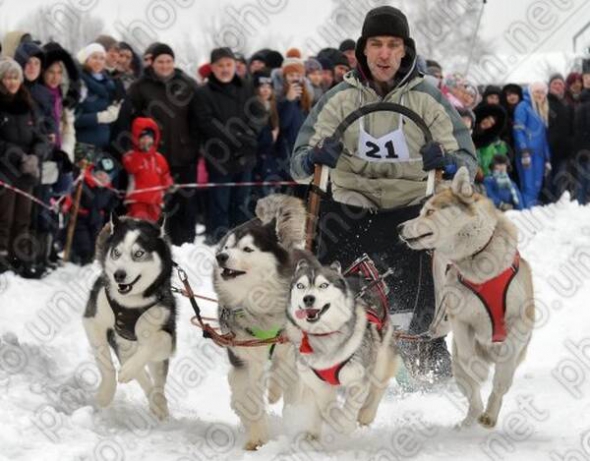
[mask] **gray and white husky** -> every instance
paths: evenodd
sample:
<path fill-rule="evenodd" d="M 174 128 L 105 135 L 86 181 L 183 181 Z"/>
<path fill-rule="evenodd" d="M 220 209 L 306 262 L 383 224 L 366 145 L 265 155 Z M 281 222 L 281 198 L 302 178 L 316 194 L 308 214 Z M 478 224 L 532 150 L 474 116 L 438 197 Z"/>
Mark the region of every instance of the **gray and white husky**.
<path fill-rule="evenodd" d="M 311 393 L 311 399 L 304 397 L 303 401 L 310 401 L 312 405 L 307 431 L 308 437 L 315 439 L 320 437 L 322 422 L 328 423 L 335 430 L 342 433 L 348 433 L 354 430 L 357 424 L 368 425 L 374 420 L 380 402 L 391 378 L 395 376 L 398 364 L 398 356 L 392 341 L 393 328 L 383 304 L 356 297 L 365 282 L 358 275 L 345 278 L 338 263 L 323 267 L 312 255 L 299 261 L 292 281 L 288 316 L 290 324 L 288 330 L 289 336 L 299 347 L 297 366 L 304 390 Z M 337 402 L 338 389 L 343 389 L 347 395 L 341 408 Z"/>
<path fill-rule="evenodd" d="M 102 378 L 96 397 L 99 407 L 106 407 L 113 401 L 117 383 L 117 375 L 109 348 L 113 349 L 121 364 L 118 374 L 118 382 L 126 383 L 134 379 L 140 384 L 148 399 L 150 409 L 157 418 L 163 419 L 168 416 L 167 402 L 164 392 L 170 358 L 175 348 L 176 338 L 176 305 L 171 290 L 172 258 L 169 244 L 158 225 L 140 220 L 113 216 L 112 221 L 102 230 L 97 243 L 97 257 L 102 267 L 102 273 L 94 285 L 84 313 L 83 324 Z"/>
<path fill-rule="evenodd" d="M 297 198 L 281 195 L 272 195 L 258 201 L 256 209 L 256 218 L 230 231 L 220 242 L 216 251 L 216 266 L 214 270 L 214 287 L 219 301 L 218 316 L 222 332 L 234 334 L 237 340 L 252 340 L 276 337 L 285 329 L 290 282 L 295 266 L 294 258 L 304 244 L 306 212 L 302 202 Z M 298 380 L 295 370 L 295 357 L 293 344 L 279 344 L 271 348 L 267 346 L 227 348 L 231 366 L 229 377 L 231 392 L 231 405 L 248 432 L 245 449 L 254 450 L 268 441 L 269 430 L 265 406 L 265 396 L 268 392 L 268 401 L 273 404 L 283 395 L 285 405 L 296 402 L 298 393 Z"/>

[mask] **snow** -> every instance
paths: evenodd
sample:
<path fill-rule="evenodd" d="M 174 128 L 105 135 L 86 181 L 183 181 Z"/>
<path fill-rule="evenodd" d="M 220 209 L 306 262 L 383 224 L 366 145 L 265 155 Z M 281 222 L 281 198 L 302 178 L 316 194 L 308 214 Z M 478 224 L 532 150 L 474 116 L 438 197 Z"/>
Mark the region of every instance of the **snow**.
<path fill-rule="evenodd" d="M 229 405 L 229 391 L 226 374 L 229 367 L 225 352 L 200 337 L 200 331 L 190 324 L 191 308 L 187 300 L 179 297 L 178 350 L 172 361 L 167 392 L 172 417 L 165 423 L 156 422 L 148 413 L 145 399 L 137 383 L 118 386 L 114 403 L 106 410 L 97 410 L 92 403 L 98 376 L 80 320 L 89 290 L 99 268 L 67 265 L 40 281 L 23 280 L 11 274 L 0 275 L 0 460 L 143 460 L 194 461 L 220 459 L 268 460 L 355 459 L 394 460 L 410 458 L 417 460 L 474 460 L 590 459 L 590 338 L 587 333 L 590 320 L 590 207 L 581 207 L 566 196 L 556 204 L 508 214 L 520 229 L 520 251 L 533 267 L 539 319 L 526 361 L 517 372 L 513 387 L 505 398 L 498 426 L 493 432 L 478 428 L 458 431 L 455 427 L 465 413 L 465 401 L 452 383 L 427 393 L 404 393 L 396 383 L 392 383 L 373 425 L 345 438 L 328 432 L 322 444 L 300 441 L 283 421 L 279 404 L 271 408 L 272 441 L 255 453 L 243 452 L 244 433 Z M 202 295 L 212 295 L 210 280 L 212 249 L 199 242 L 174 249 L 174 257 L 188 272 L 195 290 Z M 200 301 L 207 313 L 214 313 L 214 305 Z M 484 386 L 485 397 L 491 386 Z"/>

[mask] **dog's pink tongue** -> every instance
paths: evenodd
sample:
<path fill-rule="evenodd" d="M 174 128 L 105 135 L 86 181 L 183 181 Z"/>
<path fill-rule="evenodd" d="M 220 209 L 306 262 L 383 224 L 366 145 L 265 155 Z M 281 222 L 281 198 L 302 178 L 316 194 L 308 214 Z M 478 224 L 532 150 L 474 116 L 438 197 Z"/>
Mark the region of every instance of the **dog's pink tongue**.
<path fill-rule="evenodd" d="M 295 312 L 296 319 L 305 319 L 307 316 L 307 314 L 305 310 L 299 309 Z"/>

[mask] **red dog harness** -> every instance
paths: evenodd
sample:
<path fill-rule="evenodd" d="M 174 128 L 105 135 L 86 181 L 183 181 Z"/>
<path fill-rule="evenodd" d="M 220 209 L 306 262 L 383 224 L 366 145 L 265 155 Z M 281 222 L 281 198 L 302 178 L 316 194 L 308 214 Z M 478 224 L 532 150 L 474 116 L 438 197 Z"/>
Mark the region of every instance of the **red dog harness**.
<path fill-rule="evenodd" d="M 343 367 L 351 360 L 352 356 L 350 356 L 344 361 L 329 368 L 320 370 L 311 368 L 318 378 L 334 386 L 340 386 L 339 374 Z M 378 331 L 382 330 L 387 319 L 381 319 L 374 310 L 368 309 L 366 313 L 368 321 L 376 326 Z M 299 350 L 301 354 L 310 354 L 314 352 L 309 342 L 309 334 L 303 330 L 303 338 Z M 311 335 L 320 337 L 332 335 L 339 332 L 334 332 L 319 334 L 313 334 Z"/>
<path fill-rule="evenodd" d="M 459 274 L 459 282 L 475 294 L 481 301 L 489 316 L 492 327 L 492 342 L 503 342 L 507 336 L 505 320 L 506 304 L 506 299 L 509 286 L 519 270 L 520 255 L 517 250 L 512 265 L 504 271 L 492 279 L 480 284 L 472 282 L 466 279 Z"/>

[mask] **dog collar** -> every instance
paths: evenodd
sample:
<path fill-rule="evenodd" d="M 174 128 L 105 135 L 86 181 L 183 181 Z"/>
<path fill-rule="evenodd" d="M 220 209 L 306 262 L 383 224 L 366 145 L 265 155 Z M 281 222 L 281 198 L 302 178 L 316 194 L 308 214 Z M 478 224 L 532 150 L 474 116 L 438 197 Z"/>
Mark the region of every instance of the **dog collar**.
<path fill-rule="evenodd" d="M 324 337 L 332 335 L 340 331 L 336 331 L 327 333 L 319 333 L 315 334 L 302 331 L 302 335 L 303 335 L 301 344 L 299 350 L 301 354 L 310 354 L 314 352 L 309 342 L 309 336 L 320 337 Z"/>

